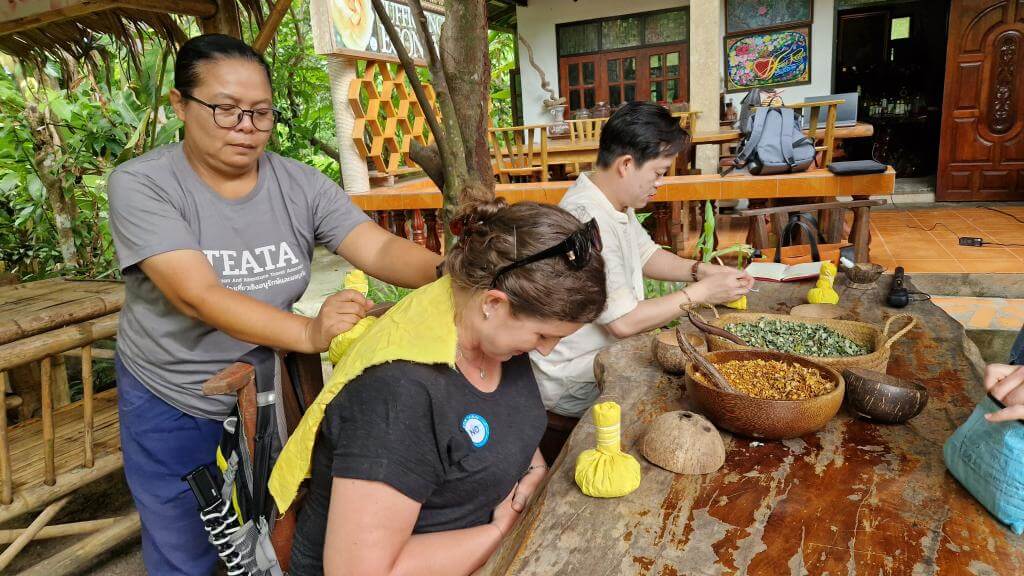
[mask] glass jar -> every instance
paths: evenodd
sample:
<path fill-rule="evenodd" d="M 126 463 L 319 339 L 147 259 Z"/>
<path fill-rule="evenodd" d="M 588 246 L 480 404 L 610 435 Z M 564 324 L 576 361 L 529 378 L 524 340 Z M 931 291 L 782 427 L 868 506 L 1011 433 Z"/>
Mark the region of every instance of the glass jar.
<path fill-rule="evenodd" d="M 564 118 L 564 112 L 567 106 L 563 104 L 550 107 L 547 112 L 551 115 L 551 120 L 547 128 L 549 138 L 566 138 L 569 134 L 569 127 Z"/>

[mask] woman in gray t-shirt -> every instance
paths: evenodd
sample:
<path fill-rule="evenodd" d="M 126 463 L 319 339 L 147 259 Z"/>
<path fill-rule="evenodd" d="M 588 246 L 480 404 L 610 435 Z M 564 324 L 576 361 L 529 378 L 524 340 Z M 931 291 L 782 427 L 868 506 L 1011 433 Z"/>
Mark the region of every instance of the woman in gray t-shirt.
<path fill-rule="evenodd" d="M 202 383 L 257 345 L 303 352 L 325 351 L 332 339 L 362 318 L 372 303 L 350 290 L 329 297 L 316 318 L 303 318 L 289 311 L 308 285 L 314 245 L 323 245 L 373 276 L 401 286 L 417 287 L 433 280 L 440 257 L 409 241 L 389 234 L 367 218 L 337 186 L 313 167 L 264 151 L 279 115 L 273 104 L 269 68 L 261 56 L 237 39 L 221 35 L 204 35 L 187 41 L 178 52 L 170 101 L 185 126 L 185 141 L 160 148 L 116 168 L 109 180 L 110 226 L 126 286 L 126 301 L 120 318 L 117 361 L 121 431 L 126 476 L 142 520 L 144 558 L 149 574 L 210 574 L 218 559 L 206 536 L 193 499 L 180 477 L 199 466 L 212 464 L 221 424 L 234 405 L 234 396 L 202 396 Z"/>

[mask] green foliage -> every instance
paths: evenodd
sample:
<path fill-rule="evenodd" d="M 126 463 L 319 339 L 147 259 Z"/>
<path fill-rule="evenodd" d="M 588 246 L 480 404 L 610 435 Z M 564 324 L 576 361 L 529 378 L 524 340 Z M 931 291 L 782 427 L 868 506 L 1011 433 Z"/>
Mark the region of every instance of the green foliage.
<path fill-rule="evenodd" d="M 377 304 L 388 302 L 398 302 L 414 290 L 411 289 L 398 287 L 372 277 L 368 276 L 369 288 L 366 297 Z"/>
<path fill-rule="evenodd" d="M 168 103 L 168 92 L 173 86 L 173 55 L 155 35 L 143 39 L 140 66 L 137 70 L 115 40 L 100 37 L 95 46 L 96 66 L 91 71 L 80 64 L 66 79 L 52 61 L 39 71 L 0 54 L 0 263 L 26 281 L 60 274 L 99 277 L 117 276 L 116 261 L 109 230 L 106 185 L 109 173 L 119 164 L 156 147 L 179 140 L 183 127 Z M 308 4 L 299 2 L 288 12 L 266 56 L 272 68 L 276 104 L 284 113 L 284 120 L 275 130 L 268 149 L 312 165 L 336 182 L 340 179 L 338 160 L 327 153 L 337 145 L 326 59 L 314 54 Z M 515 65 L 515 43 L 512 35 L 492 32 L 489 37 L 491 43 L 493 116 L 498 125 L 511 125 L 512 113 L 508 73 Z M 44 183 L 56 179 L 71 216 L 74 248 L 81 265 L 75 270 L 64 264 L 53 205 Z M 39 110 L 60 146 L 48 150 L 30 127 L 26 110 L 30 105 Z M 198 34 L 198 29 L 189 23 L 187 34 Z M 424 68 L 420 77 L 429 76 Z"/>
<path fill-rule="evenodd" d="M 491 119 L 495 126 L 504 127 L 513 125 L 513 105 L 511 93 L 511 80 L 510 71 L 514 69 L 516 65 L 515 51 L 516 47 L 514 36 L 508 33 L 494 31 L 490 31 L 488 36 L 489 42 L 489 54 L 492 67 L 490 88 L 491 98 Z"/>

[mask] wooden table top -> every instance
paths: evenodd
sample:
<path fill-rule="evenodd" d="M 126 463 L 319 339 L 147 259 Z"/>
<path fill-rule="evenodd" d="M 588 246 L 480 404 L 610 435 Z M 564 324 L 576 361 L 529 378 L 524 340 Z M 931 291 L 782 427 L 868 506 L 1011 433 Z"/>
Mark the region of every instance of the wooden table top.
<path fill-rule="evenodd" d="M 885 173 L 839 177 L 824 169 L 812 169 L 801 173 L 764 176 L 753 176 L 741 171 L 736 171 L 725 177 L 715 174 L 666 177 L 654 198 L 654 202 L 756 198 L 861 196 L 891 195 L 894 189 L 895 173 L 891 167 Z M 349 194 L 352 201 L 363 210 L 397 210 L 438 209 L 442 207 L 442 194 L 430 180 L 425 178 L 389 187 L 377 187 L 366 193 Z M 531 183 L 497 184 L 495 193 L 511 202 L 529 201 L 557 203 L 575 181 L 550 181 Z"/>
<path fill-rule="evenodd" d="M 122 282 L 68 280 L 57 278 L 20 284 L 0 288 L 0 345 L 33 335 L 116 312 L 120 310 L 124 301 L 124 286 Z"/>
<path fill-rule="evenodd" d="M 815 574 L 901 575 L 918 574 L 1024 574 L 1024 540 L 997 522 L 944 469 L 942 445 L 983 395 L 976 349 L 966 347 L 964 328 L 931 302 L 916 302 L 901 311 L 884 307 L 884 290 L 858 291 L 840 284 L 841 304 L 856 318 L 881 325 L 883 317 L 906 311 L 917 317 L 917 326 L 895 344 L 887 372 L 926 383 L 931 399 L 922 414 L 903 425 L 881 425 L 850 417 L 843 409 L 823 430 L 798 440 L 756 442 L 722 433 L 728 455 L 723 469 L 704 476 L 677 475 L 651 465 L 640 453 L 638 443 L 650 422 L 663 412 L 691 408 L 680 378 L 667 375 L 651 359 L 649 334 L 623 340 L 597 356 L 604 395 L 622 405 L 622 446 L 642 464 L 641 487 L 623 498 L 601 499 L 583 496 L 572 478 L 577 454 L 596 445 L 590 412 L 576 428 L 542 488 L 510 536 L 478 575 L 548 575 Z M 810 283 L 783 284 L 766 282 L 750 298 L 751 310 L 783 312 L 802 302 Z"/>

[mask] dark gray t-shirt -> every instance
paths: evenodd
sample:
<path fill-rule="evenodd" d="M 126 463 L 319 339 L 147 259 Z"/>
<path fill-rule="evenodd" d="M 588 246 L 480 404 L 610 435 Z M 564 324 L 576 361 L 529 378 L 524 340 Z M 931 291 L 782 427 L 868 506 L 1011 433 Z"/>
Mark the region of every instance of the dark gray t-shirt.
<path fill-rule="evenodd" d="M 312 167 L 268 152 L 260 158 L 258 183 L 244 198 L 229 200 L 220 196 L 200 179 L 186 159 L 181 144 L 166 145 L 119 166 L 110 176 L 108 187 L 110 226 L 119 262 L 126 284 L 126 300 L 121 312 L 118 337 L 118 354 L 128 369 L 155 394 L 186 413 L 204 418 L 224 419 L 235 402 L 234 396 L 203 397 L 201 387 L 206 380 L 254 347 L 178 312 L 137 265 L 148 257 L 175 250 L 202 250 L 224 286 L 287 311 L 302 295 L 309 282 L 310 266 L 314 245 L 321 244 L 333 252 L 355 227 L 369 219 L 334 182 Z"/>
<path fill-rule="evenodd" d="M 422 505 L 413 533 L 426 533 L 473 527 L 490 522 L 494 508 L 502 502 L 527 469 L 546 427 L 546 415 L 527 355 L 520 355 L 504 363 L 500 384 L 493 393 L 481 392 L 448 365 L 424 365 L 401 361 L 372 367 L 346 386 L 327 407 L 314 450 L 312 476 L 293 542 L 291 572 L 294 576 L 322 575 L 325 534 L 333 479 L 337 477 L 384 482 Z"/>

